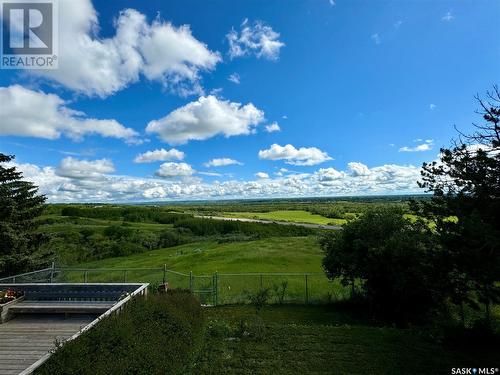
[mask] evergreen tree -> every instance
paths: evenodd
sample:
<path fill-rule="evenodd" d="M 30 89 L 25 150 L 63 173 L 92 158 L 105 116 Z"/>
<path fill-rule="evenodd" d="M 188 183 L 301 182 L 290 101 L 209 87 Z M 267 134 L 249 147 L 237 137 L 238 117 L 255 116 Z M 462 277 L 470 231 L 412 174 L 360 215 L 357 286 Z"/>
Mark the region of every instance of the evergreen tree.
<path fill-rule="evenodd" d="M 465 303 L 477 307 L 476 301 L 486 305 L 486 318 L 489 323 L 491 304 L 500 301 L 500 291 L 498 283 L 500 279 L 500 90 L 495 86 L 493 92 L 488 92 L 486 101 L 476 96 L 481 109 L 477 112 L 482 115 L 484 123 L 479 125 L 475 124 L 476 132 L 469 136 L 461 134 L 460 138 L 451 149 L 441 149 L 440 161 L 423 164 L 421 187 L 434 194 L 429 202 L 413 202 L 413 208 L 418 215 L 423 216 L 434 222 L 436 231 L 442 246 L 441 263 L 448 275 L 442 282 L 452 300 L 461 307 Z"/>
<path fill-rule="evenodd" d="M 43 212 L 46 197 L 38 194 L 38 188 L 30 182 L 24 180 L 21 172 L 17 171 L 15 167 L 4 164 L 13 160 L 15 156 L 10 156 L 0 153 L 0 276 L 18 273 L 36 267 L 38 263 L 34 253 L 43 240 L 43 236 L 35 232 L 37 225 L 36 218 Z"/>

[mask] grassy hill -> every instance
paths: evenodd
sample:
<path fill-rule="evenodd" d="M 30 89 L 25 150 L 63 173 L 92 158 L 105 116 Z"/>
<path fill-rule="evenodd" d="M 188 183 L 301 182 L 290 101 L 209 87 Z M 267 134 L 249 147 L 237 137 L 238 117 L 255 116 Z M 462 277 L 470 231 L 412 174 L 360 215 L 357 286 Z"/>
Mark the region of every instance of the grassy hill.
<path fill-rule="evenodd" d="M 191 271 L 196 274 L 211 274 L 216 271 L 230 273 L 275 272 L 322 272 L 321 266 L 322 252 L 314 236 L 308 237 L 274 237 L 255 241 L 222 243 L 215 241 L 197 242 L 169 248 L 155 250 L 148 252 L 124 257 L 110 258 L 81 264 L 79 267 L 88 268 L 125 268 L 148 267 L 162 267 L 166 264 L 167 268 L 180 272 L 187 272 Z"/>
<path fill-rule="evenodd" d="M 218 303 L 248 302 L 249 296 L 263 289 L 270 289 L 269 302 L 285 301 L 302 303 L 306 301 L 313 302 L 339 300 L 346 298 L 351 292 L 336 281 L 329 281 L 324 274 L 321 265 L 323 255 L 315 236 L 308 237 L 273 237 L 254 241 L 223 243 L 212 241 L 199 242 L 122 257 L 109 258 L 80 264 L 77 270 L 66 270 L 61 276 L 67 281 L 109 282 L 134 281 L 149 282 L 155 284 L 160 283 L 164 277 L 163 266 L 167 266 L 166 279 L 172 288 L 188 288 L 192 285 L 194 290 L 213 290 L 213 274 L 217 272 Z M 193 279 L 189 279 L 189 272 L 193 273 Z M 304 273 L 308 273 L 307 280 Z"/>

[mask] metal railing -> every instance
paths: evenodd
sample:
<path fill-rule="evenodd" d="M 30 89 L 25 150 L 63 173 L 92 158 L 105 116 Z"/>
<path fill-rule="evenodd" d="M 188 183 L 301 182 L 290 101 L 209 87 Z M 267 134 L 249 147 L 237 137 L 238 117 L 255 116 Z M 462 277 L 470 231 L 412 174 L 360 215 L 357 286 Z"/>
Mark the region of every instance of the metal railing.
<path fill-rule="evenodd" d="M 252 302 L 258 293 L 265 299 L 266 303 L 279 304 L 291 303 L 304 304 L 324 304 L 347 299 L 351 296 L 352 289 L 342 285 L 338 280 L 330 280 L 322 273 L 216 273 L 205 275 L 196 275 L 192 272 L 184 273 L 171 270 L 166 266 L 151 268 L 100 268 L 96 269 L 59 267 L 53 267 L 0 279 L 0 284 L 5 283 L 62 282 L 87 283 L 133 282 L 148 283 L 154 288 L 163 283 L 168 283 L 170 288 L 188 289 L 205 305 L 245 304 Z"/>

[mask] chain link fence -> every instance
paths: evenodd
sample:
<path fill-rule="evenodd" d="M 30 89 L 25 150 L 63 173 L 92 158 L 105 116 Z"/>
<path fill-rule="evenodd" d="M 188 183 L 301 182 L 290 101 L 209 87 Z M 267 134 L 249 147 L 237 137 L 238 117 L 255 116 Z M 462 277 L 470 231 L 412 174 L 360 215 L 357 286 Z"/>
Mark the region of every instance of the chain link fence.
<path fill-rule="evenodd" d="M 266 303 L 275 304 L 326 304 L 347 299 L 351 296 L 351 288 L 345 287 L 337 280 L 330 280 L 322 273 L 216 273 L 209 275 L 196 275 L 192 273 L 183 273 L 170 270 L 165 266 L 156 268 L 104 268 L 98 269 L 76 268 L 63 268 L 53 267 L 0 279 L 0 284 L 19 283 L 114 283 L 140 282 L 149 283 L 153 289 L 163 283 L 168 283 L 170 288 L 189 289 L 200 301 L 204 305 L 250 304 L 257 295 L 263 296 Z"/>

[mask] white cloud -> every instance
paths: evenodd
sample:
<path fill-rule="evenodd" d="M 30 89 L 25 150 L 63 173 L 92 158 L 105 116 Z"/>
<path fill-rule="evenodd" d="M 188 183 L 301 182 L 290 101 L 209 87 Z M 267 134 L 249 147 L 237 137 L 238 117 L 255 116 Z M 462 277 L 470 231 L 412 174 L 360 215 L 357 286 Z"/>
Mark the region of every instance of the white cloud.
<path fill-rule="evenodd" d="M 215 172 L 196 172 L 200 175 L 203 175 L 211 177 L 220 177 L 224 176 L 224 174 Z"/>
<path fill-rule="evenodd" d="M 375 44 L 377 44 L 377 45 L 381 43 L 381 39 L 378 33 L 375 33 L 370 36 L 370 37 Z"/>
<path fill-rule="evenodd" d="M 425 142 L 413 147 L 405 146 L 400 148 L 398 152 L 420 152 L 432 150 L 433 144 L 434 146 L 434 142 L 432 139 L 428 139 L 424 141 L 423 142 Z M 421 138 L 416 140 L 416 142 L 422 142 Z"/>
<path fill-rule="evenodd" d="M 278 123 L 276 122 L 274 122 L 265 126 L 265 131 L 269 133 L 282 131 Z"/>
<path fill-rule="evenodd" d="M 195 171 L 189 164 L 182 162 L 183 163 L 168 162 L 162 164 L 159 169 L 154 174 L 159 177 L 169 178 L 180 177 L 188 177 L 194 175 Z"/>
<path fill-rule="evenodd" d="M 116 31 L 115 36 L 104 38 L 98 36 L 99 24 L 98 16 L 90 0 L 60 0 L 59 5 L 59 68 L 54 70 L 32 70 L 28 73 L 52 80 L 72 90 L 91 96 L 106 97 L 124 88 L 131 83 L 138 81 L 142 75 L 148 79 L 162 82 L 167 89 L 182 94 L 201 93 L 200 72 L 212 70 L 221 59 L 218 53 L 210 51 L 206 45 L 194 38 L 189 27 L 185 25 L 178 27 L 163 21 L 158 16 L 153 22 L 148 23 L 144 14 L 132 9 L 126 9 L 120 12 L 114 24 Z"/>
<path fill-rule="evenodd" d="M 449 22 L 453 20 L 455 18 L 452 14 L 451 11 L 449 11 L 440 19 L 445 22 Z"/>
<path fill-rule="evenodd" d="M 320 168 L 316 173 L 320 182 L 325 183 L 323 182 L 328 182 L 338 180 L 343 178 L 347 175 L 343 172 L 340 172 L 333 168 Z"/>
<path fill-rule="evenodd" d="M 351 162 L 347 164 L 350 171 L 350 175 L 354 177 L 358 177 L 369 176 L 371 173 L 370 169 L 364 164 L 359 162 Z"/>
<path fill-rule="evenodd" d="M 231 59 L 248 55 L 253 54 L 259 58 L 262 57 L 271 60 L 275 60 L 279 59 L 280 49 L 286 45 L 279 40 L 280 34 L 276 32 L 269 26 L 260 21 L 256 21 L 252 24 L 246 18 L 241 25 L 241 32 L 239 33 L 233 29 L 226 36 L 229 43 L 229 55 Z"/>
<path fill-rule="evenodd" d="M 264 120 L 264 112 L 258 109 L 251 103 L 245 105 L 220 99 L 210 95 L 206 97 L 201 97 L 197 100 L 175 110 L 166 116 L 158 120 L 151 121 L 147 126 L 146 131 L 149 133 L 157 133 L 160 139 L 171 144 L 183 144 L 191 140 L 204 140 L 215 136 L 221 134 L 226 137 L 251 134 L 254 130 L 254 127 Z"/>
<path fill-rule="evenodd" d="M 240 77 L 238 73 L 231 73 L 233 74 L 229 75 L 228 80 L 236 84 L 240 84 Z"/>
<path fill-rule="evenodd" d="M 284 160 L 288 164 L 300 166 L 310 166 L 319 164 L 332 159 L 328 154 L 315 147 L 305 148 L 307 147 L 296 148 L 290 144 L 283 146 L 274 143 L 268 150 L 260 150 L 258 154 L 260 159 L 271 160 Z"/>
<path fill-rule="evenodd" d="M 103 175 L 111 173 L 115 171 L 115 168 L 111 160 L 107 159 L 102 159 L 90 161 L 88 160 L 79 160 L 72 157 L 63 158 L 55 171 L 56 175 L 63 177 L 67 177 L 75 179 L 97 179 L 103 177 Z"/>
<path fill-rule="evenodd" d="M 92 161 L 93 165 L 87 166 L 72 162 L 73 168 L 62 168 L 73 172 L 62 174 L 75 177 L 64 177 L 56 174 L 56 168 L 50 166 L 42 167 L 31 164 L 23 164 L 9 163 L 18 167 L 23 173 L 25 178 L 39 186 L 41 193 L 46 194 L 50 202 L 112 202 L 158 200 L 215 199 L 282 197 L 368 195 L 412 193 L 422 193 L 415 182 L 420 179 L 420 167 L 388 164 L 370 168 L 361 163 L 353 163 L 348 167 L 350 171 L 337 171 L 332 168 L 324 168 L 312 173 L 289 174 L 272 178 L 260 178 L 256 180 L 230 180 L 207 183 L 192 177 L 190 167 L 165 167 L 167 177 L 182 177 L 180 178 L 145 178 L 107 174 L 113 171 L 108 163 L 98 167 L 96 161 Z M 353 170 L 362 171 L 361 175 L 352 173 Z M 74 171 L 79 169 L 80 173 Z"/>
<path fill-rule="evenodd" d="M 216 167 L 232 165 L 242 165 L 244 164 L 236 160 L 229 158 L 216 158 L 204 163 L 205 168 L 206 167 Z"/>
<path fill-rule="evenodd" d="M 106 119 L 102 120 L 87 117 L 83 112 L 76 111 L 66 106 L 66 102 L 58 96 L 53 94 L 46 94 L 40 91 L 34 91 L 18 85 L 14 85 L 7 87 L 0 87 L 0 135 L 28 136 L 49 139 L 57 139 L 64 135 L 74 140 L 80 140 L 86 135 L 96 134 L 101 136 L 122 139 L 131 143 L 138 143 L 138 133 L 131 128 L 127 128 L 113 119 Z"/>
<path fill-rule="evenodd" d="M 335 0 L 329 0 L 329 4 L 332 6 L 336 5 Z"/>
<path fill-rule="evenodd" d="M 215 88 L 210 90 L 210 95 L 216 96 L 220 95 L 223 91 L 223 88 L 218 87 L 220 88 Z"/>
<path fill-rule="evenodd" d="M 430 104 L 429 107 L 430 110 L 434 110 L 437 106 L 434 104 Z"/>
<path fill-rule="evenodd" d="M 255 172 L 255 176 L 260 179 L 268 179 L 269 177 L 269 175 L 267 173 L 263 172 L 257 172 L 256 174 Z"/>
<path fill-rule="evenodd" d="M 134 162 L 137 163 L 148 163 L 156 161 L 180 160 L 183 160 L 185 156 L 184 152 L 178 150 L 174 148 L 168 150 L 162 149 L 157 149 L 152 151 L 148 151 L 140 154 L 135 157 Z"/>

